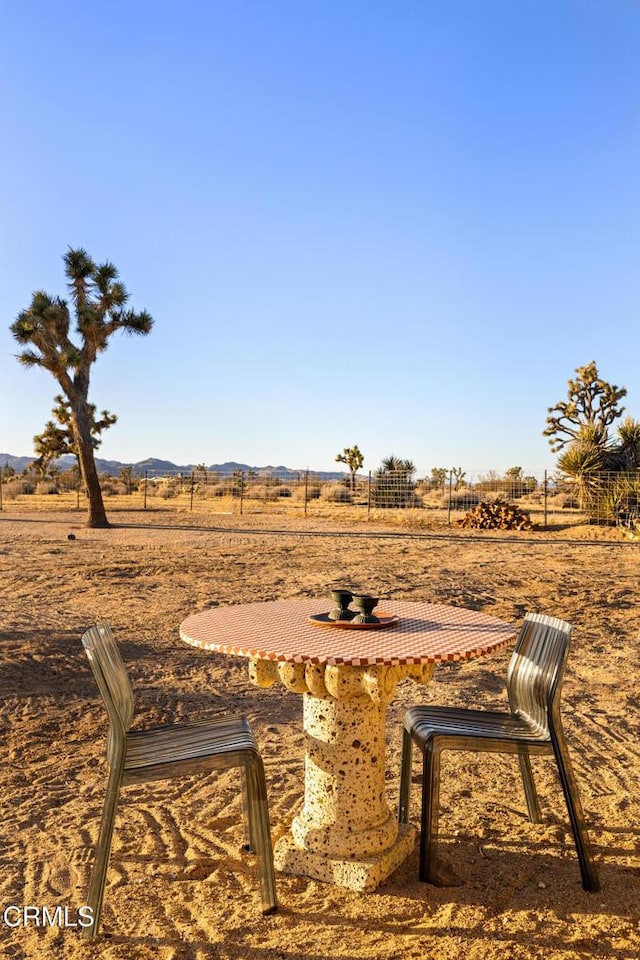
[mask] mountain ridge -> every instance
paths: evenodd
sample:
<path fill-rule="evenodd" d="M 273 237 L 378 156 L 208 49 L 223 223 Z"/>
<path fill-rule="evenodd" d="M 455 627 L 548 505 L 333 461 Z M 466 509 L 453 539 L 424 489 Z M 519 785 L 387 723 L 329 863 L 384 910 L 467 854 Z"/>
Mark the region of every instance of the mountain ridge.
<path fill-rule="evenodd" d="M 168 460 L 150 457 L 136 462 L 125 462 L 96 458 L 95 462 L 99 473 L 118 476 L 122 469 L 131 467 L 133 476 L 142 476 L 146 473 L 150 476 L 163 474 L 167 475 L 189 474 L 198 468 L 198 464 L 179 465 Z M 224 463 L 205 465 L 208 472 L 229 475 L 235 471 L 254 472 L 258 474 L 292 479 L 305 474 L 306 469 L 295 469 L 280 465 L 276 466 L 270 465 L 260 467 L 234 461 L 228 461 Z M 0 468 L 10 467 L 18 473 L 24 470 L 37 458 L 18 456 L 0 452 Z M 70 454 L 54 460 L 54 464 L 63 470 L 73 467 L 77 459 Z M 339 479 L 346 475 L 342 471 L 310 471 L 314 476 L 329 479 Z"/>

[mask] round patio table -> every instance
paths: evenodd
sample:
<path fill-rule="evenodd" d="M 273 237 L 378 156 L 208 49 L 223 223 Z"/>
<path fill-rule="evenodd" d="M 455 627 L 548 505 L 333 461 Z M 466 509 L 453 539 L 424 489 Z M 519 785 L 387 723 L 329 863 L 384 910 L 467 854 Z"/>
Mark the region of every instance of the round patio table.
<path fill-rule="evenodd" d="M 309 617 L 326 613 L 332 602 L 313 598 L 252 603 L 210 608 L 188 617 L 180 626 L 180 639 L 195 646 L 225 654 L 249 658 L 249 679 L 261 688 L 280 682 L 291 692 L 304 695 L 305 795 L 301 812 L 293 819 L 291 833 L 278 840 L 274 853 L 276 867 L 284 872 L 332 882 L 357 891 L 374 890 L 412 851 L 415 841 L 415 828 L 399 825 L 385 798 L 386 707 L 394 696 L 398 681 L 408 676 L 422 683 L 430 681 L 436 662 L 461 660 L 492 653 L 516 639 L 514 626 L 474 610 L 425 602 L 381 601 L 376 615 L 398 619 L 390 627 L 369 629 L 344 628 L 312 622 Z"/>

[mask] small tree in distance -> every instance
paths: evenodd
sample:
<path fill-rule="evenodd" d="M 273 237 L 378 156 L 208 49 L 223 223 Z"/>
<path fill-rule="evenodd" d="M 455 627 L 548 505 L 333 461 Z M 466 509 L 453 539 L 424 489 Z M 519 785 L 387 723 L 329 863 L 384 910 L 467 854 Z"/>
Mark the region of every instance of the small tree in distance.
<path fill-rule="evenodd" d="M 444 492 L 445 485 L 447 480 L 447 475 L 448 473 L 447 468 L 440 468 L 436 467 L 431 469 L 430 483 L 432 487 L 441 489 Z"/>
<path fill-rule="evenodd" d="M 460 467 L 455 467 L 451 469 L 451 474 L 454 481 L 454 489 L 457 491 L 462 485 L 464 479 L 466 475 L 466 471 L 465 471 Z"/>
<path fill-rule="evenodd" d="M 344 463 L 348 466 L 350 473 L 351 492 L 355 492 L 356 482 L 356 477 L 358 470 L 362 468 L 364 461 L 364 457 L 356 444 L 350 448 L 344 448 L 343 452 L 338 454 L 335 458 L 336 462 L 340 462 Z"/>
<path fill-rule="evenodd" d="M 107 348 L 109 338 L 118 330 L 140 335 L 148 335 L 154 322 L 147 311 L 136 312 L 126 307 L 129 296 L 123 284 L 118 281 L 118 271 L 109 261 L 98 266 L 83 249 L 69 249 L 63 258 L 74 317 L 75 329 L 80 338 L 79 345 L 70 339 L 71 314 L 67 302 L 42 291 L 35 292 L 29 307 L 20 313 L 10 329 L 18 344 L 27 347 L 17 358 L 26 367 L 39 366 L 49 371 L 59 384 L 69 403 L 70 423 L 82 476 L 87 492 L 89 509 L 88 526 L 107 528 L 108 524 L 95 463 L 92 433 L 92 415 L 88 397 L 91 369 L 99 354 Z"/>

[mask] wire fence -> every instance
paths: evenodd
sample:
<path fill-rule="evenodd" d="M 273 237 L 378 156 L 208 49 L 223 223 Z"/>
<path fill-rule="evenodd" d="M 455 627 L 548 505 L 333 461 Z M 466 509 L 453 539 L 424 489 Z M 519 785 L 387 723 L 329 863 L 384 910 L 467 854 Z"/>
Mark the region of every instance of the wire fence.
<path fill-rule="evenodd" d="M 555 475 L 499 476 L 493 471 L 467 478 L 459 469 L 435 471 L 421 478 L 416 471 L 382 469 L 374 472 L 328 476 L 307 471 L 285 473 L 237 470 L 228 475 L 198 467 L 189 473 L 142 471 L 127 468 L 117 477 L 102 475 L 100 481 L 106 507 L 150 510 L 173 506 L 191 512 L 243 514 L 268 512 L 351 519 L 376 519 L 400 517 L 425 523 L 521 529 L 581 526 L 586 523 L 620 527 L 640 533 L 640 472 L 588 474 L 574 479 Z M 0 509 L 47 507 L 85 509 L 86 499 L 77 469 L 40 478 L 25 472 L 18 476 L 6 467 L 0 469 Z"/>

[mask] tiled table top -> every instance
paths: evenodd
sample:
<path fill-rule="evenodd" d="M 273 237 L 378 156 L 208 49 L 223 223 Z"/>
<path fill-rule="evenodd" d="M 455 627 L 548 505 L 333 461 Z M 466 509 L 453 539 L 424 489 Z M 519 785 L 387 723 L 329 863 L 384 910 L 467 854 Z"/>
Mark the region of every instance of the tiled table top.
<path fill-rule="evenodd" d="M 181 624 L 180 635 L 183 640 L 196 646 L 227 654 L 283 662 L 362 666 L 373 665 L 413 665 L 422 663 L 461 660 L 494 652 L 515 640 L 516 630 L 512 625 L 482 613 L 454 606 L 406 601 L 381 601 L 375 614 L 397 616 L 398 623 L 385 629 L 359 630 L 314 625 L 309 620 L 310 616 L 325 613 L 331 608 L 331 599 L 310 599 L 270 601 L 211 608 L 189 617 Z"/>

